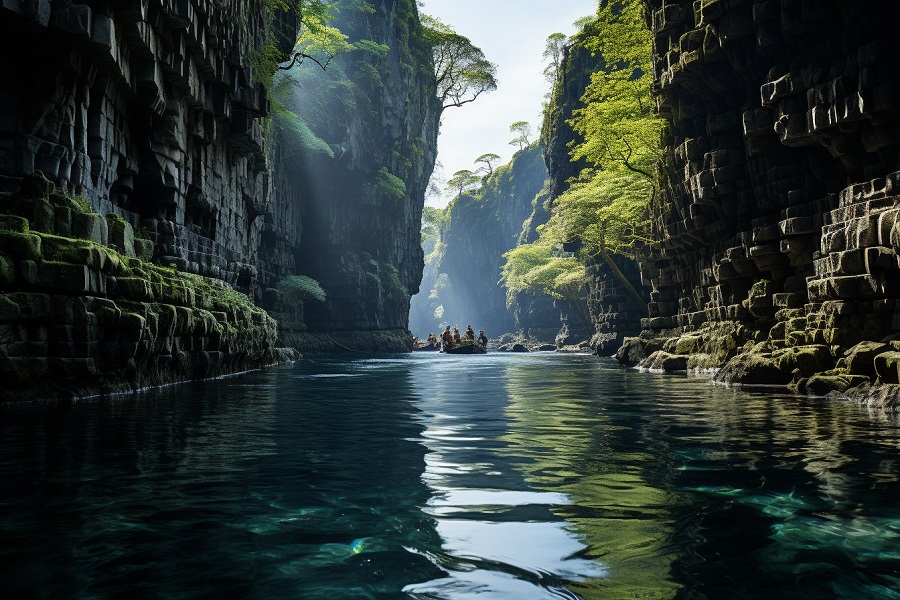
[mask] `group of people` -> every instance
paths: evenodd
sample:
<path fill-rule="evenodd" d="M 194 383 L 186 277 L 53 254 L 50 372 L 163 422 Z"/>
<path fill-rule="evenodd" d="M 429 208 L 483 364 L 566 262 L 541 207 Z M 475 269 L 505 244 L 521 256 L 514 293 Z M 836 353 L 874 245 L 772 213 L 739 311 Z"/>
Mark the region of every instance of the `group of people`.
<path fill-rule="evenodd" d="M 479 330 L 479 335 L 476 340 L 475 333 L 471 325 L 468 325 L 464 334 L 460 332 L 459 326 L 454 326 L 452 333 L 449 324 L 439 338 L 430 332 L 424 344 L 433 347 L 441 347 L 445 350 L 460 346 L 469 343 L 477 343 L 483 347 L 487 347 L 488 339 L 483 330 Z"/>

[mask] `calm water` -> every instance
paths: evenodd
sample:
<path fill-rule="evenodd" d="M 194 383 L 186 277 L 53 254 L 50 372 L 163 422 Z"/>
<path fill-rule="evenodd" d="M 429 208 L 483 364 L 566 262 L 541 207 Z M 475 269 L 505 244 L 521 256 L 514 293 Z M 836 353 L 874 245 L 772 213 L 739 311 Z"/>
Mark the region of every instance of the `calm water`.
<path fill-rule="evenodd" d="M 897 420 L 849 404 L 734 391 L 713 386 L 704 380 L 624 371 L 603 358 L 552 354 L 449 357 L 426 354 L 391 358 L 318 360 L 236 378 L 151 391 L 139 396 L 68 403 L 0 406 L 0 598 L 442 598 L 527 599 L 560 598 L 821 599 L 900 598 L 900 427 Z"/>

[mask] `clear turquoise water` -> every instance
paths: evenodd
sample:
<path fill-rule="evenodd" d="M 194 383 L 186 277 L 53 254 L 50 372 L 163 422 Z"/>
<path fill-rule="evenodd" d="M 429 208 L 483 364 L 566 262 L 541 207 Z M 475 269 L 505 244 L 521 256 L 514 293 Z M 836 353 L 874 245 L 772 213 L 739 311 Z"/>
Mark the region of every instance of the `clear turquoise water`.
<path fill-rule="evenodd" d="M 362 360 L 350 357 L 308 361 L 262 373 L 108 399 L 0 406 L 0 598 L 482 598 L 525 599 L 562 598 L 819 599 L 900 598 L 900 425 L 896 419 L 844 403 L 724 389 L 698 379 L 624 371 L 597 357 L 549 354 L 452 357 L 424 354 Z"/>

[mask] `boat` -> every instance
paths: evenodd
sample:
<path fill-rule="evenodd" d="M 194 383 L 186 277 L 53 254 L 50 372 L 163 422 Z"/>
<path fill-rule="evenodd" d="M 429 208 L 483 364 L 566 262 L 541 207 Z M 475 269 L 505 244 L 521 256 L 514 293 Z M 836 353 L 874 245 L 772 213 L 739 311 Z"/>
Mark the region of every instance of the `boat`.
<path fill-rule="evenodd" d="M 486 348 L 478 344 L 465 344 L 449 349 L 445 349 L 443 352 L 447 354 L 486 354 Z"/>
<path fill-rule="evenodd" d="M 413 351 L 438 351 L 440 350 L 440 346 L 430 345 L 425 345 L 421 346 L 417 346 L 413 348 Z"/>

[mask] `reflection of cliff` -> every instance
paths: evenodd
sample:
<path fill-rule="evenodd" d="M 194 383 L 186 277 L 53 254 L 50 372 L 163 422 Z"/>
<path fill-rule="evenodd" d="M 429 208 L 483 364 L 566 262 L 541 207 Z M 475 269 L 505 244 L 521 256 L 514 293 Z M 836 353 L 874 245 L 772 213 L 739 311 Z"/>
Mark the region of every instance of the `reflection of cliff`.
<path fill-rule="evenodd" d="M 424 556 L 441 546 L 433 520 L 421 511 L 431 494 L 420 478 L 425 468 L 425 448 L 417 442 L 423 428 L 410 416 L 410 381 L 405 371 L 377 371 L 378 386 L 358 372 L 332 378 L 320 370 L 292 369 L 159 389 L 134 397 L 69 404 L 44 403 L 3 406 L 4 443 L 0 449 L 0 491 L 7 505 L 0 517 L 5 543 L 0 546 L 0 576 L 5 597 L 53 596 L 65 587 L 65 596 L 114 597 L 139 583 L 143 594 L 154 597 L 195 596 L 274 598 L 290 589 L 296 598 L 344 597 L 351 588 L 366 596 L 399 596 L 406 585 L 439 577 L 443 573 Z M 390 389 L 392 394 L 378 398 L 379 411 L 371 411 L 373 390 Z"/>

